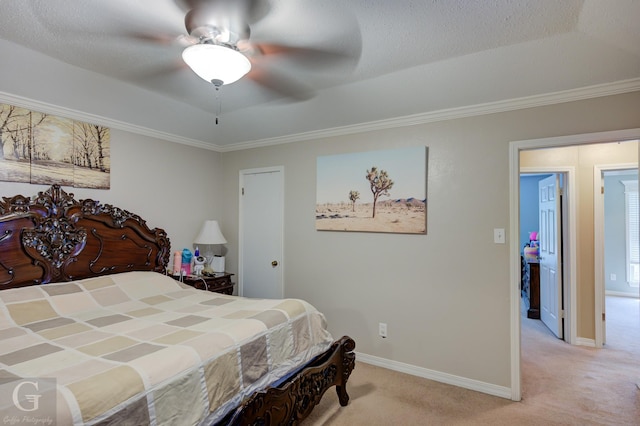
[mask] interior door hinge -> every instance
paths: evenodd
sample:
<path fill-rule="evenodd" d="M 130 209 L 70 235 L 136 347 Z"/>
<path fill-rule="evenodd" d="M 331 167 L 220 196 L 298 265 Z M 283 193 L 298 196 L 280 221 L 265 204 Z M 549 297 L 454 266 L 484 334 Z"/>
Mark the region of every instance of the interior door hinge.
<path fill-rule="evenodd" d="M 604 186 L 601 186 L 601 194 L 604 194 Z"/>
<path fill-rule="evenodd" d="M 605 321 L 606 320 L 606 316 L 604 311 L 602 314 L 602 321 Z"/>
<path fill-rule="evenodd" d="M 560 318 L 565 318 L 565 310 L 560 310 Z"/>
<path fill-rule="evenodd" d="M 241 191 L 241 195 L 244 195 L 245 191 L 244 193 L 244 188 L 242 188 Z"/>

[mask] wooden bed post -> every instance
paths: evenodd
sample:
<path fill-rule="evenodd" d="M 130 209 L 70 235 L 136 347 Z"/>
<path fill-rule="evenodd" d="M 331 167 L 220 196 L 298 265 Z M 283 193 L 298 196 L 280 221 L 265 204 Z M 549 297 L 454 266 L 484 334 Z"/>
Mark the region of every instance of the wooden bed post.
<path fill-rule="evenodd" d="M 335 385 L 340 404 L 345 407 L 350 399 L 346 389 L 347 381 L 355 365 L 355 341 L 348 336 L 344 336 L 332 344 L 330 349 L 293 375 L 280 386 L 255 393 L 236 409 L 221 421 L 218 425 L 246 426 L 251 425 L 297 425 L 310 414 L 313 409 L 320 401 L 326 390 Z"/>
<path fill-rule="evenodd" d="M 355 366 L 355 353 L 353 352 L 355 348 L 355 341 L 345 335 L 341 340 L 338 341 L 341 352 L 342 364 L 342 379 L 340 383 L 335 385 L 341 406 L 346 406 L 349 401 L 349 396 L 346 389 L 346 384 L 351 373 Z"/>

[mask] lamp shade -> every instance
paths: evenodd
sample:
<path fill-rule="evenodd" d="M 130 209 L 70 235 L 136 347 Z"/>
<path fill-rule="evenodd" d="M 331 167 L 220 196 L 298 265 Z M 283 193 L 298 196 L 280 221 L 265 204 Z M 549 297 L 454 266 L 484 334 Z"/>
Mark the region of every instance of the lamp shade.
<path fill-rule="evenodd" d="M 207 82 L 211 82 L 215 84 L 220 81 L 222 85 L 233 83 L 241 78 L 251 70 L 251 64 L 247 57 L 238 51 L 232 48 L 220 45 L 212 44 L 196 44 L 188 47 L 183 51 L 182 56 L 185 62 L 196 74 Z"/>
<path fill-rule="evenodd" d="M 194 244 L 212 245 L 219 244 L 225 244 L 227 241 L 223 235 L 216 220 L 206 220 L 201 228 L 200 232 L 194 240 Z"/>

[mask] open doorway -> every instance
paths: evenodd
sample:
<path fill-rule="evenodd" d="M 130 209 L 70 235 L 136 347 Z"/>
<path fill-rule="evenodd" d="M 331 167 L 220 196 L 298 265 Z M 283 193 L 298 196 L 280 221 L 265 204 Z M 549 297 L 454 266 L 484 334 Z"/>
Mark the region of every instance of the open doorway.
<path fill-rule="evenodd" d="M 571 329 L 570 343 L 595 347 L 596 324 L 600 324 L 600 318 L 595 317 L 596 294 L 594 281 L 593 200 L 593 169 L 589 163 L 594 165 L 611 154 L 613 145 L 623 145 L 632 151 L 621 154 L 625 161 L 638 158 L 638 139 L 640 139 L 640 128 L 617 131 L 513 142 L 510 145 L 510 235 L 519 235 L 519 213 L 520 191 L 519 182 L 521 167 L 545 166 L 550 173 L 558 166 L 571 166 L 575 171 L 567 173 L 569 186 L 576 189 L 569 194 L 568 216 L 574 215 L 580 220 L 570 220 L 563 240 L 568 254 L 564 261 L 569 269 L 568 291 L 571 298 L 564 303 L 568 310 L 564 313 Z M 511 387 L 513 400 L 521 400 L 520 319 L 520 290 L 519 285 L 521 272 L 520 243 L 519 238 L 512 238 L 510 244 L 510 280 L 516 284 L 511 291 L 511 352 L 512 368 Z M 630 149 L 625 141 L 636 141 Z M 521 153 L 527 153 L 527 157 L 521 159 Z M 581 292 L 576 292 L 579 281 Z M 580 192 L 579 205 L 576 195 Z"/>
<path fill-rule="evenodd" d="M 624 348 L 629 342 L 629 337 L 638 334 L 638 306 L 640 295 L 640 224 L 638 190 L 638 163 L 628 163 L 617 165 L 598 165 L 594 171 L 594 179 L 600 178 L 601 190 L 596 199 L 594 214 L 596 239 L 602 242 L 602 255 L 597 253 L 596 291 L 601 293 L 602 313 L 604 319 L 600 332 L 596 334 L 596 346 L 601 347 L 611 342 L 610 347 Z"/>

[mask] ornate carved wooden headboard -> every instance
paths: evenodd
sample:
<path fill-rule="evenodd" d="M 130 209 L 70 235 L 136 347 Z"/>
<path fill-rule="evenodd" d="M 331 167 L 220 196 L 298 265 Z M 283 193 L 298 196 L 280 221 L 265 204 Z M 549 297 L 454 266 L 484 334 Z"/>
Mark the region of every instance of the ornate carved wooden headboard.
<path fill-rule="evenodd" d="M 32 198 L 19 195 L 0 201 L 0 289 L 10 288 L 72 280 L 122 272 L 144 270 L 164 272 L 170 258 L 170 242 L 164 230 L 156 228 L 149 229 L 145 221 L 138 216 L 122 209 L 90 199 L 77 201 L 71 193 L 67 193 L 56 184 Z"/>

